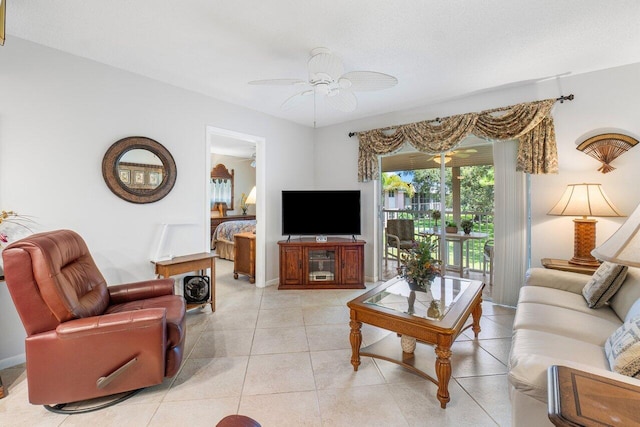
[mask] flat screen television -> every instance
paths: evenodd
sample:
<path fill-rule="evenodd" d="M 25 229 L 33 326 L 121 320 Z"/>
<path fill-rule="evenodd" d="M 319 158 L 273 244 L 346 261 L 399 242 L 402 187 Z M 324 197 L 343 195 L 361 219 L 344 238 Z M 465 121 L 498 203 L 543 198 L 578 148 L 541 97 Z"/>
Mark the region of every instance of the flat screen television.
<path fill-rule="evenodd" d="M 282 234 L 290 236 L 294 235 L 312 235 L 321 236 L 350 235 L 355 236 L 361 234 L 360 190 L 308 190 L 306 191 L 282 191 Z"/>

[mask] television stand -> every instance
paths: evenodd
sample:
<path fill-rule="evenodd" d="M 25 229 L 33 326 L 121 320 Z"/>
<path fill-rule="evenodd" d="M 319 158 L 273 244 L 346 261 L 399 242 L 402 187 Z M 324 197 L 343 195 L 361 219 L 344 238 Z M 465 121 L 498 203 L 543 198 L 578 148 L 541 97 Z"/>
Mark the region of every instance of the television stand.
<path fill-rule="evenodd" d="M 314 238 L 289 239 L 278 242 L 279 248 L 279 289 L 364 289 L 364 241 L 347 238 L 328 237 L 326 242 L 319 242 Z"/>

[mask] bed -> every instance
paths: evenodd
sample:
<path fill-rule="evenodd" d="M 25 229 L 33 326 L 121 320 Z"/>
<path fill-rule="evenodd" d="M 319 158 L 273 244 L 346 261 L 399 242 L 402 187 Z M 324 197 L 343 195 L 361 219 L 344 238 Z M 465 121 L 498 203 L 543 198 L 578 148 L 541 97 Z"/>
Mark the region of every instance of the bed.
<path fill-rule="evenodd" d="M 256 220 L 239 220 L 237 221 L 227 221 L 219 224 L 213 234 L 212 239 L 211 246 L 219 257 L 228 260 L 234 260 L 234 235 L 238 233 L 247 232 L 255 232 L 256 224 Z"/>

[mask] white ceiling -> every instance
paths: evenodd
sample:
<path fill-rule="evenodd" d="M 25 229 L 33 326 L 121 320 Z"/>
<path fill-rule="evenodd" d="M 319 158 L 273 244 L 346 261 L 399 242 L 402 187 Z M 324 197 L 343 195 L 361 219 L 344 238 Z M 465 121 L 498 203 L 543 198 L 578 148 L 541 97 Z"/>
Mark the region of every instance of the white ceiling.
<path fill-rule="evenodd" d="M 314 0 L 111 0 L 107 1 L 75 0 L 14 0 L 7 3 L 7 45 L 15 37 L 32 41 L 308 126 L 313 126 L 313 96 L 291 111 L 280 110 L 280 104 L 297 90 L 293 87 L 271 87 L 248 85 L 251 80 L 282 78 L 307 79 L 306 62 L 313 47 L 326 46 L 343 59 L 346 71 L 369 70 L 391 74 L 399 79 L 398 86 L 383 91 L 357 93 L 359 105 L 353 113 L 337 112 L 318 99 L 316 116 L 318 127 L 383 113 L 421 106 L 492 88 L 555 76 L 580 73 L 640 62 L 640 0 L 561 0 Z"/>

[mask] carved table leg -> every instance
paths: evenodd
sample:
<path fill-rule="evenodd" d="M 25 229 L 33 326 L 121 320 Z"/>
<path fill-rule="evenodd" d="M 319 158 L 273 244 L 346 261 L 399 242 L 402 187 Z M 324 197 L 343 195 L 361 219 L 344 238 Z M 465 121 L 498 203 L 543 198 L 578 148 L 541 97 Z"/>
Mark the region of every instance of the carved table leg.
<path fill-rule="evenodd" d="M 479 300 L 473 310 L 472 313 L 473 322 L 472 329 L 474 331 L 475 337 L 477 339 L 481 330 L 480 324 L 480 320 L 482 313 L 482 298 L 479 298 Z"/>
<path fill-rule="evenodd" d="M 362 341 L 362 337 L 361 330 L 362 323 L 352 319 L 350 322 L 350 329 L 351 327 L 350 336 L 350 340 L 352 351 L 351 363 L 354 367 L 354 371 L 357 371 L 360 364 L 360 357 L 359 352 Z"/>
<path fill-rule="evenodd" d="M 437 397 L 441 404 L 441 408 L 446 408 L 446 405 L 450 400 L 448 389 L 448 385 L 451 375 L 451 369 L 450 358 L 452 353 L 450 349 L 450 345 L 439 345 L 434 349 L 437 356 L 435 367 L 435 369 L 438 381 L 438 388 Z"/>

